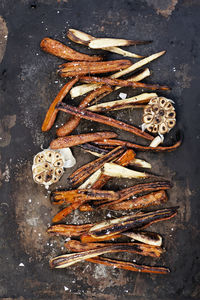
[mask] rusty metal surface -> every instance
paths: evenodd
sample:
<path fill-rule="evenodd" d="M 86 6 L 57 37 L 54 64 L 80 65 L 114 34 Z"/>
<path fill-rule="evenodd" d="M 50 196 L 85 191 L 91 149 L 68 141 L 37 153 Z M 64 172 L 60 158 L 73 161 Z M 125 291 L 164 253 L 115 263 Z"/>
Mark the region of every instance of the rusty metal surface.
<path fill-rule="evenodd" d="M 156 299 L 200 299 L 199 230 L 198 224 L 199 212 L 199 144 L 200 140 L 199 125 L 199 99 L 200 49 L 199 26 L 200 2 L 193 0 L 179 0 L 155 1 L 151 0 L 135 1 L 59 0 L 28 1 L 0 0 L 0 60 L 3 59 L 0 68 L 0 217 L 0 298 L 16 299 L 143 299 L 147 300 Z M 63 245 L 64 239 L 48 237 L 45 231 L 57 209 L 51 206 L 48 192 L 33 182 L 31 171 L 32 159 L 35 153 L 48 146 L 55 133 L 55 127 L 48 133 L 41 133 L 41 124 L 49 104 L 65 81 L 59 78 L 55 70 L 61 60 L 41 52 L 39 46 L 40 40 L 47 35 L 69 44 L 65 37 L 67 28 L 76 28 L 100 37 L 108 36 L 153 40 L 152 44 L 129 49 L 145 56 L 166 49 L 167 54 L 151 64 L 152 76 L 145 81 L 171 85 L 172 91 L 162 94 L 174 99 L 177 112 L 177 127 L 184 132 L 184 140 L 180 149 L 171 153 L 160 154 L 138 153 L 137 156 L 151 162 L 153 166 L 152 172 L 173 180 L 174 186 L 169 193 L 170 199 L 166 206 L 180 205 L 179 213 L 176 218 L 150 228 L 164 235 L 164 246 L 167 251 L 159 261 L 125 254 L 122 258 L 148 264 L 169 266 L 172 272 L 167 276 L 140 274 L 82 262 L 65 270 L 50 270 L 48 264 L 49 258 L 65 252 Z M 67 222 L 76 224 L 96 221 L 114 216 L 112 212 L 80 213 L 76 211 L 68 217 Z M 141 124 L 141 114 L 129 110 L 109 113 L 110 115 L 137 125 Z M 98 129 L 102 130 L 110 128 L 86 121 L 82 121 L 76 132 L 87 132 Z M 75 146 L 73 152 L 77 159 L 77 167 L 93 158 Z M 118 189 L 130 184 L 129 180 L 112 180 L 107 186 Z M 67 187 L 67 176 L 73 171 L 68 169 L 59 183 L 59 187 Z M 119 133 L 123 139 L 137 141 L 134 137 L 126 133 Z M 88 54 L 90 52 L 82 46 L 73 44 L 74 48 Z M 56 124 L 61 124 L 67 117 L 61 113 Z M 138 93 L 129 89 L 123 89 L 129 96 Z M 108 53 L 106 57 L 110 59 L 118 57 Z M 169 140 L 174 137 L 176 131 L 171 131 Z M 115 99 L 113 94 L 108 99 Z"/>

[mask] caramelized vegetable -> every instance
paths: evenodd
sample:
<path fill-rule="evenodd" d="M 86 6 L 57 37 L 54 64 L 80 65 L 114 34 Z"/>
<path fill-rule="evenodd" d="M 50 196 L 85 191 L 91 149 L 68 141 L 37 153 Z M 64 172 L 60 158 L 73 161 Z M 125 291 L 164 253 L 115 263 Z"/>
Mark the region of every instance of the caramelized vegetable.
<path fill-rule="evenodd" d="M 109 138 L 116 137 L 117 135 L 116 133 L 112 132 L 107 132 L 103 131 L 105 132 L 98 132 L 85 134 L 73 135 L 64 137 L 60 137 L 54 140 L 50 143 L 50 148 L 53 149 L 58 149 L 70 147 L 82 144 L 89 142 L 95 141 L 104 138 Z"/>
<path fill-rule="evenodd" d="M 62 191 L 58 191 L 52 192 L 51 197 L 52 203 L 55 204 L 59 205 L 67 203 L 72 203 L 80 200 L 81 201 L 83 200 L 88 201 L 95 200 L 110 199 L 110 201 L 114 200 L 119 199 L 119 195 L 118 192 L 104 190 L 90 189 L 78 189 L 76 190 Z"/>
<path fill-rule="evenodd" d="M 166 192 L 164 190 L 160 190 L 160 191 L 150 193 L 146 195 L 141 196 L 136 198 L 136 197 L 130 200 L 124 201 L 117 204 L 113 204 L 109 205 L 109 209 L 116 210 L 125 210 L 142 209 L 151 206 L 159 205 L 164 202 L 167 202 L 168 199 L 167 198 Z"/>
<path fill-rule="evenodd" d="M 108 147 L 108 146 L 112 148 L 112 147 L 122 145 L 120 146 L 125 146 L 129 148 L 131 148 L 142 151 L 163 152 L 169 152 L 175 150 L 181 145 L 182 141 L 182 140 L 177 141 L 174 145 L 170 146 L 162 146 L 154 147 L 144 146 L 140 145 L 125 141 L 113 139 L 106 139 L 104 140 L 95 142 L 95 144 L 99 146 Z"/>
<path fill-rule="evenodd" d="M 56 105 L 64 99 L 64 98 L 68 93 L 72 87 L 79 79 L 77 76 L 76 78 L 74 78 L 64 85 L 54 100 L 51 104 L 46 114 L 45 119 L 42 125 L 42 131 L 48 131 L 53 125 L 57 115 L 58 111 L 58 110 L 56 107 Z"/>
<path fill-rule="evenodd" d="M 76 116 L 93 121 L 104 124 L 133 133 L 134 134 L 142 137 L 148 140 L 153 140 L 153 136 L 152 136 L 145 132 L 131 125 L 124 123 L 124 122 L 113 119 L 106 116 L 100 115 L 83 109 L 76 108 L 72 106 L 61 103 L 60 102 L 57 106 L 58 109 L 67 113 L 69 113 Z"/>
<path fill-rule="evenodd" d="M 74 252 L 81 252 L 93 250 L 98 249 L 102 249 L 108 247 L 112 248 L 113 250 L 117 248 L 118 252 L 129 252 L 138 254 L 146 256 L 156 257 L 160 257 L 161 253 L 163 252 L 162 248 L 155 246 L 145 244 L 133 243 L 82 243 L 76 240 L 71 240 L 66 243 L 65 242 L 65 246 L 69 251 Z"/>
<path fill-rule="evenodd" d="M 121 155 L 124 150 L 122 147 L 118 147 L 114 149 L 107 154 L 83 166 L 71 174 L 68 179 L 73 186 L 79 184 L 93 173 L 99 169 L 107 162 L 115 160 Z"/>
<path fill-rule="evenodd" d="M 93 62 L 83 62 L 85 61 L 79 62 L 70 62 L 60 65 L 60 68 L 59 73 L 61 77 L 69 77 L 82 75 L 91 74 L 95 74 L 106 73 L 119 70 L 124 69 L 130 66 L 131 65 L 131 61 L 127 60 L 113 60 L 113 61 Z"/>
<path fill-rule="evenodd" d="M 102 57 L 98 56 L 92 56 L 80 53 L 61 43 L 60 42 L 50 38 L 47 37 L 41 40 L 40 46 L 42 50 L 48 53 L 61 58 L 72 61 L 97 61 L 102 60 Z"/>
<path fill-rule="evenodd" d="M 128 230 L 131 229 L 137 230 L 139 229 L 143 229 L 149 226 L 154 223 L 169 219 L 173 217 L 177 214 L 177 207 L 173 207 L 175 208 L 168 208 L 155 211 L 146 213 L 142 213 L 134 214 L 127 216 L 107 221 L 97 224 L 91 228 L 90 229 L 88 233 L 93 237 L 98 237 L 104 239 L 105 236 L 112 236 Z"/>
<path fill-rule="evenodd" d="M 99 88 L 98 88 L 87 95 L 81 102 L 79 106 L 80 109 L 82 109 L 86 108 L 89 104 L 91 102 L 94 100 L 97 101 L 107 95 L 108 93 L 112 92 L 112 88 L 108 86 L 105 85 Z M 81 118 L 77 116 L 71 116 L 71 118 L 62 126 L 56 132 L 58 136 L 64 136 L 69 134 L 77 127 L 80 122 Z"/>
<path fill-rule="evenodd" d="M 77 253 L 67 254 L 56 257 L 50 260 L 50 266 L 53 268 L 65 268 L 76 263 L 84 260 L 90 258 L 107 253 L 126 252 L 143 255 L 146 256 L 159 257 L 162 252 L 162 249 L 158 247 L 141 244 L 123 245 L 118 245 L 111 244 L 113 245 L 100 247 L 97 249 L 90 250 Z"/>
<path fill-rule="evenodd" d="M 94 224 L 90 224 L 76 225 L 71 225 L 59 224 L 55 224 L 57 225 L 53 225 L 47 229 L 47 233 L 52 234 L 58 235 L 62 235 L 68 237 L 77 237 L 87 232 Z"/>
<path fill-rule="evenodd" d="M 94 263 L 102 264 L 110 267 L 122 269 L 137 272 L 147 273 L 158 274 L 167 274 L 171 271 L 167 268 L 163 267 L 155 267 L 143 265 L 139 265 L 134 263 L 116 260 L 99 256 L 97 257 L 95 257 L 87 259 L 87 261 Z"/>
<path fill-rule="evenodd" d="M 134 82 L 126 80 L 115 79 L 107 77 L 102 77 L 86 76 L 82 76 L 81 78 L 80 76 L 80 81 L 84 82 L 84 83 L 103 84 L 114 86 L 128 87 L 139 88 L 147 88 L 153 90 L 168 90 L 171 89 L 167 86 L 161 86 L 157 84 L 147 84 L 139 82 Z"/>

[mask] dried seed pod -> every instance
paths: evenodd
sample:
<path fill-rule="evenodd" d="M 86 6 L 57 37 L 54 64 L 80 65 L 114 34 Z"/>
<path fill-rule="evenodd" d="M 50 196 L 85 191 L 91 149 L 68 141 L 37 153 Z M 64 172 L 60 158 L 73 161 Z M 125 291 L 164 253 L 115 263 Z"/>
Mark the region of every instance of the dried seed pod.
<path fill-rule="evenodd" d="M 148 104 L 144 109 L 143 121 L 144 125 L 144 126 L 149 132 L 156 133 L 164 134 L 168 132 L 175 126 L 176 122 L 176 116 L 175 109 L 172 103 L 172 101 L 166 98 L 162 97 L 155 97 L 150 100 Z"/>
<path fill-rule="evenodd" d="M 45 185 L 46 189 L 47 188 L 52 184 L 56 182 L 60 179 L 64 172 L 64 168 L 72 167 L 75 163 L 76 162 L 69 148 L 64 149 L 56 151 L 47 149 L 46 149 L 36 154 L 33 160 L 32 173 L 33 171 L 33 179 L 36 183 Z"/>

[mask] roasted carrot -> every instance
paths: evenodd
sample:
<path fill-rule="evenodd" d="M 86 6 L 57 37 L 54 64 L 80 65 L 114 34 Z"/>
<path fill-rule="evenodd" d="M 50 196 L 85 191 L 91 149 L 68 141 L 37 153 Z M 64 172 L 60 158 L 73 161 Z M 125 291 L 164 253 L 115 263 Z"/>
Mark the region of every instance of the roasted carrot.
<path fill-rule="evenodd" d="M 50 148 L 53 149 L 58 149 L 63 148 L 70 147 L 82 144 L 89 142 L 95 141 L 101 139 L 105 137 L 109 138 L 113 138 L 117 136 L 117 134 L 113 132 L 109 132 L 103 131 L 105 132 L 98 132 L 83 134 L 60 137 L 54 140 L 50 143 Z"/>
<path fill-rule="evenodd" d="M 107 207 L 110 209 L 115 210 L 128 210 L 141 209 L 151 206 L 159 205 L 162 203 L 167 201 L 167 196 L 165 191 L 164 190 L 160 190 L 160 191 L 149 193 L 149 194 L 134 198 L 134 199 L 123 201 L 117 204 L 111 204 Z"/>
<path fill-rule="evenodd" d="M 98 256 L 96 257 L 95 257 L 87 259 L 87 261 L 94 263 L 102 264 L 110 267 L 122 269 L 137 272 L 147 273 L 158 274 L 166 274 L 170 273 L 170 270 L 168 268 L 162 267 L 156 267 L 143 265 L 139 265 L 134 263 L 123 261 L 116 260 L 99 256 Z"/>
<path fill-rule="evenodd" d="M 52 234 L 58 235 L 62 235 L 68 237 L 76 237 L 80 236 L 88 231 L 94 224 L 90 224 L 76 225 L 71 225 L 59 224 L 55 224 L 57 225 L 53 225 L 47 229 L 47 233 Z"/>
<path fill-rule="evenodd" d="M 78 62 L 71 62 L 65 63 L 59 66 L 60 68 L 59 73 L 61 77 L 70 77 L 82 75 L 91 74 L 95 74 L 106 73 L 119 70 L 124 69 L 128 67 L 132 64 L 131 61 L 127 60 L 116 60 L 112 61 L 94 62 L 86 62 L 82 61 Z"/>
<path fill-rule="evenodd" d="M 81 78 L 80 76 L 80 81 L 85 83 L 100 84 L 104 84 L 112 86 L 118 86 L 138 88 L 147 88 L 153 90 L 169 90 L 171 89 L 167 86 L 163 86 L 156 84 L 147 84 L 139 82 L 135 82 L 127 80 L 123 80 L 106 77 L 102 77 L 86 76 L 82 76 Z"/>
<path fill-rule="evenodd" d="M 124 190 L 119 191 L 120 198 L 118 200 L 112 201 L 112 203 L 109 202 L 102 204 L 98 207 L 102 208 L 111 205 L 109 204 L 114 205 L 135 196 L 136 195 L 140 193 L 155 191 L 162 190 L 166 190 L 172 187 L 171 183 L 168 181 L 153 181 L 155 182 L 144 183 L 135 185 L 128 188 L 122 189 Z M 136 201 L 139 207 L 140 204 L 141 206 L 140 199 L 138 203 L 136 199 Z M 97 205 L 99 204 L 97 201 Z"/>
<path fill-rule="evenodd" d="M 118 252 L 125 252 L 123 251 L 139 254 L 146 256 L 156 257 L 160 257 L 160 256 L 163 251 L 161 247 L 151 245 L 135 243 L 136 242 L 128 243 L 113 243 L 115 242 L 107 243 L 83 243 L 79 241 L 75 240 L 71 240 L 67 242 L 66 241 L 65 246 L 69 251 L 74 252 L 81 252 L 93 250 L 98 249 L 102 249 L 105 247 L 112 247 L 113 249 L 118 248 Z"/>
<path fill-rule="evenodd" d="M 125 141 L 113 139 L 104 139 L 106 140 L 98 141 L 94 142 L 96 145 L 106 147 L 113 148 L 111 147 L 122 145 L 120 146 L 125 146 L 129 148 L 131 148 L 142 151 L 163 152 L 169 152 L 175 150 L 181 145 L 182 141 L 181 139 L 173 145 L 171 146 L 160 146 L 154 147 L 144 146 L 140 145 Z"/>
<path fill-rule="evenodd" d="M 50 260 L 50 266 L 53 268 L 64 268 L 86 259 L 94 257 L 103 254 L 107 253 L 126 252 L 147 256 L 149 255 L 153 257 L 159 257 L 162 252 L 162 250 L 160 247 L 156 247 L 152 248 L 154 246 L 146 247 L 150 245 L 139 244 L 135 245 L 115 245 L 100 247 L 96 249 L 75 253 L 62 255 L 54 258 Z"/>
<path fill-rule="evenodd" d="M 89 104 L 91 102 L 95 99 L 97 100 L 97 96 L 99 100 L 101 98 L 102 98 L 109 93 L 112 92 L 112 88 L 109 86 L 104 85 L 104 86 L 101 87 L 89 93 L 81 102 L 79 106 L 80 109 L 82 109 L 86 108 Z M 58 129 L 56 133 L 57 133 L 58 136 L 64 136 L 69 134 L 77 127 L 80 122 L 81 118 L 77 116 L 71 116 L 70 120 Z"/>
<path fill-rule="evenodd" d="M 119 195 L 118 192 L 110 191 L 106 190 L 88 189 L 75 189 L 77 190 L 61 191 L 56 191 L 52 192 L 51 196 L 51 200 L 53 204 L 55 204 L 59 205 L 69 203 L 73 203 L 77 201 L 81 201 L 83 200 L 88 201 L 95 200 L 110 199 L 110 201 L 114 200 L 119 199 Z"/>
<path fill-rule="evenodd" d="M 59 103 L 56 108 L 67 113 L 69 113 L 76 116 L 93 121 L 104 124 L 133 133 L 134 134 L 142 137 L 148 140 L 153 140 L 154 137 L 151 135 L 133 126 L 117 120 L 110 118 L 109 117 L 94 113 L 83 109 L 83 110 L 79 108 L 76 108 L 72 106 L 61 103 Z"/>
<path fill-rule="evenodd" d="M 76 78 L 74 78 L 64 85 L 54 100 L 51 104 L 46 114 L 45 119 L 42 125 L 42 131 L 48 131 L 53 125 L 57 115 L 58 111 L 58 110 L 56 107 L 56 105 L 64 99 L 64 98 L 68 93 L 72 87 L 79 79 L 77 76 Z"/>
<path fill-rule="evenodd" d="M 41 49 L 46 52 L 53 55 L 67 60 L 74 61 L 97 61 L 102 60 L 102 57 L 98 56 L 92 56 L 80 53 L 74 50 L 58 41 L 47 37 L 45 38 L 43 38 L 40 44 Z"/>
<path fill-rule="evenodd" d="M 52 223 L 56 223 L 59 222 L 66 217 L 74 210 L 78 208 L 79 206 L 85 202 L 87 201 L 84 199 L 77 201 L 74 202 L 70 205 L 63 209 L 54 216 L 52 220 Z"/>

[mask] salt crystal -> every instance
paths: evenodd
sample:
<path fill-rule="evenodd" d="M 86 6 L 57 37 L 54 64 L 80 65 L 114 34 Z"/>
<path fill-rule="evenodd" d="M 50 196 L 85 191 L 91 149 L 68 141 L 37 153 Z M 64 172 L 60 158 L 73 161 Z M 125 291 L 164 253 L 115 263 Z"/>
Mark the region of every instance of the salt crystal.
<path fill-rule="evenodd" d="M 119 96 L 122 100 L 126 99 L 127 95 L 126 93 L 120 93 Z"/>
<path fill-rule="evenodd" d="M 61 11 L 57 11 L 57 14 L 61 13 L 59 12 Z"/>
<path fill-rule="evenodd" d="M 106 215 L 109 217 L 111 217 L 111 214 L 109 213 Z"/>
<path fill-rule="evenodd" d="M 64 285 L 64 290 L 67 291 L 69 290 L 69 288 L 65 286 Z"/>
<path fill-rule="evenodd" d="M 25 265 L 22 263 L 19 264 L 20 267 L 24 267 Z"/>
<path fill-rule="evenodd" d="M 27 201 L 30 203 L 33 201 L 30 199 Z"/>

